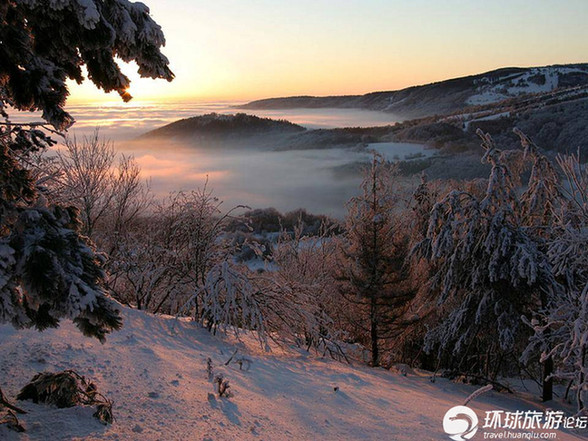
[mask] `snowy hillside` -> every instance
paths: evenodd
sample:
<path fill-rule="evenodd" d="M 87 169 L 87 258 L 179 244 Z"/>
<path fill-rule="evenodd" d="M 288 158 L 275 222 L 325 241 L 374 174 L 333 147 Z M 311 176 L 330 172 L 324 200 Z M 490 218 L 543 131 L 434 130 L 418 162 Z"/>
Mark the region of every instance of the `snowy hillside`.
<path fill-rule="evenodd" d="M 384 370 L 343 364 L 302 353 L 263 353 L 252 344 L 236 343 L 227 338 L 215 337 L 191 323 L 167 317 L 156 317 L 124 308 L 124 329 L 110 336 L 104 345 L 80 335 L 70 323 L 64 323 L 61 328 L 40 333 L 31 330 L 17 331 L 7 325 L 0 327 L 0 377 L 3 390 L 11 399 L 37 371 L 55 371 L 71 368 L 96 380 L 99 390 L 115 401 L 114 409 L 116 421 L 112 426 L 103 426 L 92 417 L 93 410 L 88 408 L 58 409 L 25 401 L 18 404 L 30 412 L 21 419 L 27 430 L 22 436 L 0 427 L 0 439 L 15 440 L 102 439 L 119 440 L 315 440 L 416 440 L 449 439 L 442 430 L 443 415 L 450 408 L 460 404 L 477 388 L 440 379 L 431 384 L 427 373 L 411 372 L 406 376 Z M 536 409 L 530 399 L 491 391 L 469 404 L 479 415 L 494 409 L 507 410 Z M 212 359 L 215 372 L 222 372 L 230 382 L 233 397 L 219 399 L 207 377 L 207 357 Z M 248 370 L 240 370 L 237 364 L 223 365 L 236 350 L 251 362 Z M 577 440 L 583 436 L 558 431 L 558 440 Z M 474 439 L 484 439 L 479 432 Z"/>
<path fill-rule="evenodd" d="M 510 73 L 498 77 L 484 76 L 474 81 L 475 89 L 474 94 L 468 98 L 467 103 L 473 105 L 481 105 L 498 102 L 507 99 L 517 97 L 522 95 L 551 92 L 561 87 L 563 88 L 573 86 L 583 79 L 588 82 L 588 70 L 579 67 L 555 66 L 548 66 L 546 67 L 538 67 L 529 69 L 522 72 Z"/>

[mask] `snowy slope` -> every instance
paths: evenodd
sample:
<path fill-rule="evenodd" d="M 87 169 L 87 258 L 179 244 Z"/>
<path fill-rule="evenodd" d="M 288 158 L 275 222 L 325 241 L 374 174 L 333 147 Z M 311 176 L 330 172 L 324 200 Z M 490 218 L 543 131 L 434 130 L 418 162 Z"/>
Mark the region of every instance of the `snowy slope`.
<path fill-rule="evenodd" d="M 381 369 L 347 365 L 303 353 L 263 353 L 254 346 L 232 342 L 226 337 L 213 336 L 191 323 L 167 317 L 154 317 L 138 311 L 124 309 L 125 323 L 123 330 L 112 335 L 104 345 L 81 336 L 70 323 L 64 323 L 61 328 L 40 333 L 31 330 L 17 331 L 8 326 L 0 326 L 0 384 L 10 398 L 38 371 L 72 368 L 96 380 L 99 390 L 115 401 L 114 413 L 117 420 L 112 426 L 103 426 L 92 417 L 93 410 L 86 408 L 58 409 L 26 402 L 19 404 L 30 412 L 21 419 L 28 431 L 22 436 L 0 427 L 0 439 L 17 440 L 101 439 L 112 440 L 374 440 L 412 440 L 449 439 L 442 431 L 442 419 L 447 409 L 460 404 L 477 388 L 440 379 L 432 384 L 425 373 L 404 376 Z M 533 409 L 538 407 L 524 398 L 491 392 L 469 404 L 481 416 L 485 410 L 502 409 L 510 410 Z M 206 372 L 206 357 L 211 357 L 217 371 L 222 371 L 230 381 L 234 396 L 230 398 L 216 398 Z M 241 372 L 236 364 L 223 365 L 237 347 L 251 362 L 250 370 Z M 582 435 L 558 432 L 558 440 L 583 439 Z M 479 432 L 474 439 L 484 439 Z"/>
<path fill-rule="evenodd" d="M 498 102 L 506 99 L 528 94 L 533 94 L 551 92 L 562 86 L 570 86 L 564 83 L 565 79 L 575 76 L 586 76 L 586 70 L 576 67 L 556 66 L 541 67 L 531 68 L 525 71 L 517 73 L 512 73 L 502 76 L 482 77 L 474 81 L 474 94 L 467 99 L 467 104 L 476 105 L 480 105 Z"/>

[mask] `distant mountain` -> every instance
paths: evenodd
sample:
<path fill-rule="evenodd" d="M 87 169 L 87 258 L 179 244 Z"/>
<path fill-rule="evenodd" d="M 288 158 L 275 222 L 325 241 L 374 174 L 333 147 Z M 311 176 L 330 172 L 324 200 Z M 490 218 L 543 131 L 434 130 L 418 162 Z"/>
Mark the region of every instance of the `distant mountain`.
<path fill-rule="evenodd" d="M 506 100 L 534 94 L 550 93 L 556 90 L 584 87 L 588 87 L 588 63 L 525 68 L 504 68 L 481 74 L 453 79 L 420 86 L 416 86 L 396 91 L 376 92 L 360 95 L 317 97 L 305 96 L 265 99 L 251 102 L 239 107 L 245 109 L 325 108 L 351 108 L 389 112 L 394 113 L 409 119 L 454 113 L 468 108 L 493 104 Z"/>
<path fill-rule="evenodd" d="M 197 140 L 217 140 L 225 142 L 232 139 L 239 140 L 262 136 L 266 138 L 275 135 L 283 135 L 304 132 L 305 128 L 289 121 L 264 118 L 240 113 L 233 115 L 224 115 L 212 113 L 204 115 L 179 120 L 144 134 L 139 138 L 161 138 L 170 139 L 177 138 Z"/>
<path fill-rule="evenodd" d="M 387 126 L 307 130 L 303 127 L 287 121 L 262 118 L 241 113 L 234 115 L 211 114 L 177 121 L 143 135 L 144 138 L 185 139 L 192 141 L 205 140 L 207 145 L 269 148 L 273 150 L 294 150 L 340 148 L 366 148 L 368 144 L 378 142 L 408 142 L 429 145 L 449 154 L 468 152 L 480 152 L 477 128 L 490 133 L 502 148 L 516 148 L 519 144 L 518 137 L 512 133 L 515 126 L 526 133 L 540 146 L 554 153 L 580 151 L 585 158 L 588 152 L 588 63 L 575 65 L 500 69 L 488 73 L 405 89 L 397 92 L 379 92 L 361 96 L 280 98 L 253 102 L 245 106 L 251 108 L 306 107 L 352 107 L 394 112 L 405 117 L 405 121 Z M 411 118 L 410 112 L 421 116 Z"/>

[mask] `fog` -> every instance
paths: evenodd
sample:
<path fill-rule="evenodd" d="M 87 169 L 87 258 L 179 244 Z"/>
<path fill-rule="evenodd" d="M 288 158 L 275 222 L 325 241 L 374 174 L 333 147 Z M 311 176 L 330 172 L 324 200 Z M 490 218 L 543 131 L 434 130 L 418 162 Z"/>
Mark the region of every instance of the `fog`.
<path fill-rule="evenodd" d="M 203 186 L 208 178 L 208 185 L 222 201 L 225 209 L 242 204 L 255 208 L 274 207 L 283 212 L 302 207 L 313 213 L 344 217 L 345 203 L 357 193 L 360 181 L 359 164 L 369 162 L 370 154 L 366 151 L 339 148 L 320 150 L 301 150 L 279 151 L 257 148 L 249 142 L 247 147 L 224 147 L 174 141 L 135 141 L 136 137 L 148 131 L 180 119 L 212 112 L 223 113 L 242 112 L 230 103 L 207 104 L 131 105 L 72 106 L 68 108 L 77 121 L 69 135 L 78 137 L 90 134 L 98 127 L 101 136 L 113 140 L 118 152 L 134 156 L 142 168 L 143 177 L 149 180 L 152 190 L 160 197 L 171 191 L 188 190 Z M 245 111 L 250 114 L 295 122 L 308 128 L 327 128 L 392 124 L 401 119 L 387 113 L 346 109 L 290 109 L 282 111 Z M 423 146 L 411 144 L 382 143 L 370 146 L 391 159 L 402 159 L 415 153 L 430 154 Z"/>
<path fill-rule="evenodd" d="M 190 190 L 202 185 L 208 177 L 209 186 L 224 202 L 225 208 L 243 204 L 255 208 L 274 207 L 281 211 L 287 211 L 302 207 L 313 213 L 329 215 L 340 218 L 344 216 L 346 202 L 357 193 L 360 182 L 359 164 L 368 162 L 371 156 L 370 152 L 339 148 L 316 150 L 275 151 L 249 148 L 244 149 L 232 148 L 212 149 L 199 145 L 163 142 L 146 145 L 139 143 L 125 143 L 121 145 L 125 153 L 134 155 L 141 166 L 144 176 L 150 176 L 153 190 L 160 195 L 177 190 Z M 410 144 L 382 143 L 382 147 L 370 144 L 390 159 L 396 157 L 403 158 L 414 153 L 431 154 L 421 146 Z"/>
<path fill-rule="evenodd" d="M 228 114 L 243 113 L 276 119 L 285 119 L 310 129 L 321 128 L 382 126 L 392 124 L 404 119 L 396 115 L 382 112 L 352 109 L 304 109 L 260 110 L 242 109 L 238 108 L 239 102 L 207 103 L 135 103 L 125 103 L 82 105 L 73 105 L 67 106 L 67 110 L 75 117 L 76 123 L 70 130 L 70 134 L 82 135 L 92 132 L 98 126 L 102 134 L 115 141 L 131 139 L 143 133 L 181 119 L 211 113 Z M 13 112 L 14 120 L 30 119 L 30 114 Z"/>

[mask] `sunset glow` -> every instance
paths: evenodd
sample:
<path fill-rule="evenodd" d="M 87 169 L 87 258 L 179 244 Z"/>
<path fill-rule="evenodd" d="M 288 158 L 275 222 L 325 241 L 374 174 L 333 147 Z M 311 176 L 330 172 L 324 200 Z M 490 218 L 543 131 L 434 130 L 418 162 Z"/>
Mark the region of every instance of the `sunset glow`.
<path fill-rule="evenodd" d="M 359 94 L 380 90 L 391 90 L 490 70 L 503 66 L 529 66 L 580 62 L 579 55 L 588 53 L 588 28 L 584 25 L 588 12 L 588 2 L 582 0 L 550 1 L 499 0 L 492 2 L 456 0 L 441 2 L 422 0 L 408 2 L 383 0 L 349 1 L 340 2 L 303 0 L 293 2 L 264 0 L 249 2 L 230 0 L 209 1 L 155 0 L 149 3 L 152 15 L 163 28 L 168 42 L 164 51 L 177 78 L 172 82 L 139 78 L 134 65 L 124 65 L 123 70 L 132 80 L 130 91 L 136 101 L 149 100 L 165 101 L 246 100 L 276 96 L 305 95 Z M 89 82 L 72 86 L 70 102 L 121 101 L 116 93 L 105 95 Z"/>

